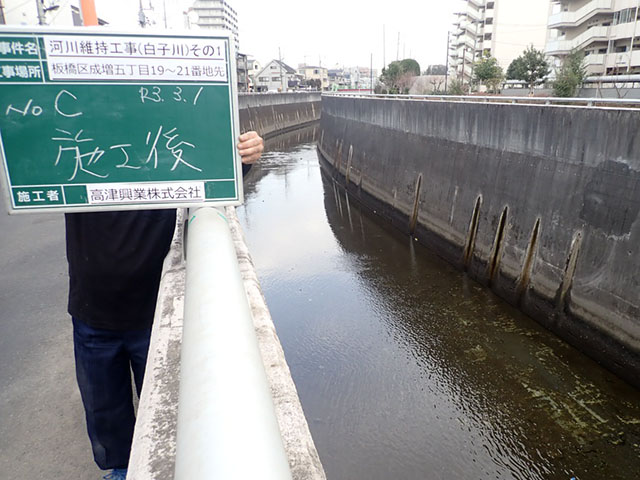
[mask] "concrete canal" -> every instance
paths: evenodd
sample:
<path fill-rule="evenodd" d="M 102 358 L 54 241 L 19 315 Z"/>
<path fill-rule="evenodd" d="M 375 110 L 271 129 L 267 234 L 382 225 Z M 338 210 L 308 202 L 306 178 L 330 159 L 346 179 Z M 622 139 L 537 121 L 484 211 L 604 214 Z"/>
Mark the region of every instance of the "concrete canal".
<path fill-rule="evenodd" d="M 315 144 L 318 129 L 310 128 L 268 141 L 268 152 L 250 174 L 246 187 L 246 203 L 238 212 L 263 288 L 327 476 L 335 480 L 492 479 L 632 479 L 640 472 L 640 393 L 452 267 L 408 237 L 403 235 L 354 202 L 320 170 Z"/>

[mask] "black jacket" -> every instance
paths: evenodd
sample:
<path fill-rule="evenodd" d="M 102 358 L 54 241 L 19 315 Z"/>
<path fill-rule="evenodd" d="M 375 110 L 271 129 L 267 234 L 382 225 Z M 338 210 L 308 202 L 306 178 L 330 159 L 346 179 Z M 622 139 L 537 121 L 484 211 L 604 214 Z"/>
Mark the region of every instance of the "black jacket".
<path fill-rule="evenodd" d="M 67 256 L 69 267 L 69 293 L 68 312 L 75 318 L 95 328 L 114 330 L 137 330 L 147 328 L 152 325 L 164 258 L 169 251 L 176 223 L 176 209 L 163 210 L 146 210 L 111 212 L 70 213 L 65 215 Z M 247 174 L 252 165 L 243 165 L 243 174 Z"/>
<path fill-rule="evenodd" d="M 136 330 L 151 327 L 164 259 L 169 250 L 176 222 L 176 209 L 166 210 L 144 210 L 115 212 L 77 213 L 65 215 L 67 255 L 70 281 L 68 311 L 75 318 L 93 327 L 114 330 Z"/>

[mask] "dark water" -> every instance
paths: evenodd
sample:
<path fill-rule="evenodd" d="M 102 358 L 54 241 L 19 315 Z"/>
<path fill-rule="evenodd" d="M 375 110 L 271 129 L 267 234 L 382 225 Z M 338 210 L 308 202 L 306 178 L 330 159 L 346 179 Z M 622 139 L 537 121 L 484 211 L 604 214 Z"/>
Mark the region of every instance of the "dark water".
<path fill-rule="evenodd" d="M 238 210 L 260 279 L 328 479 L 337 480 L 473 479 L 640 479 L 640 392 L 628 386 L 426 250 L 376 218 L 321 175 L 314 143 L 316 132 L 312 129 L 276 139 L 267 145 L 269 151 L 251 174 L 246 194 L 246 205 Z"/>

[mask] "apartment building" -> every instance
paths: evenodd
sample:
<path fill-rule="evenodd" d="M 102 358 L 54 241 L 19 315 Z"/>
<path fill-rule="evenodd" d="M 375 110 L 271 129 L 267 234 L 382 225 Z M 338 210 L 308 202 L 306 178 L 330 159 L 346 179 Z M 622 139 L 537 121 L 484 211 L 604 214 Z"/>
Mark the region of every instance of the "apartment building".
<path fill-rule="evenodd" d="M 467 84 L 473 77 L 474 63 L 485 55 L 490 55 L 496 58 L 505 72 L 511 62 L 516 58 L 530 45 L 540 50 L 544 50 L 547 37 L 547 25 L 550 9 L 550 0 L 460 0 L 453 31 L 449 40 L 449 73 Z"/>
<path fill-rule="evenodd" d="M 549 37 L 546 49 L 547 54 L 553 57 L 558 65 L 572 49 L 585 51 L 585 62 L 588 75 L 621 75 L 640 74 L 640 0 L 562 0 L 553 2 L 553 9 L 549 19 Z"/>
<path fill-rule="evenodd" d="M 239 38 L 237 13 L 226 0 L 195 0 L 189 10 L 189 16 L 194 18 L 193 23 L 202 28 L 208 29 L 227 30 L 231 32 L 235 42 L 236 51 L 239 51 Z"/>

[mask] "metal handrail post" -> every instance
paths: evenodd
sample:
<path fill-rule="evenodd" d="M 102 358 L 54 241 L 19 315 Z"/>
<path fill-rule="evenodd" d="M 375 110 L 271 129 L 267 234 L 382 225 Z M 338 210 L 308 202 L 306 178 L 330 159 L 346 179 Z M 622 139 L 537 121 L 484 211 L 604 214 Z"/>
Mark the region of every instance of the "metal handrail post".
<path fill-rule="evenodd" d="M 277 421 L 272 397 L 263 364 L 229 226 L 223 212 L 215 208 L 201 208 L 189 213 L 185 305 L 181 360 L 176 449 L 175 480 L 230 480 L 235 479 L 288 480 L 292 478 Z"/>

